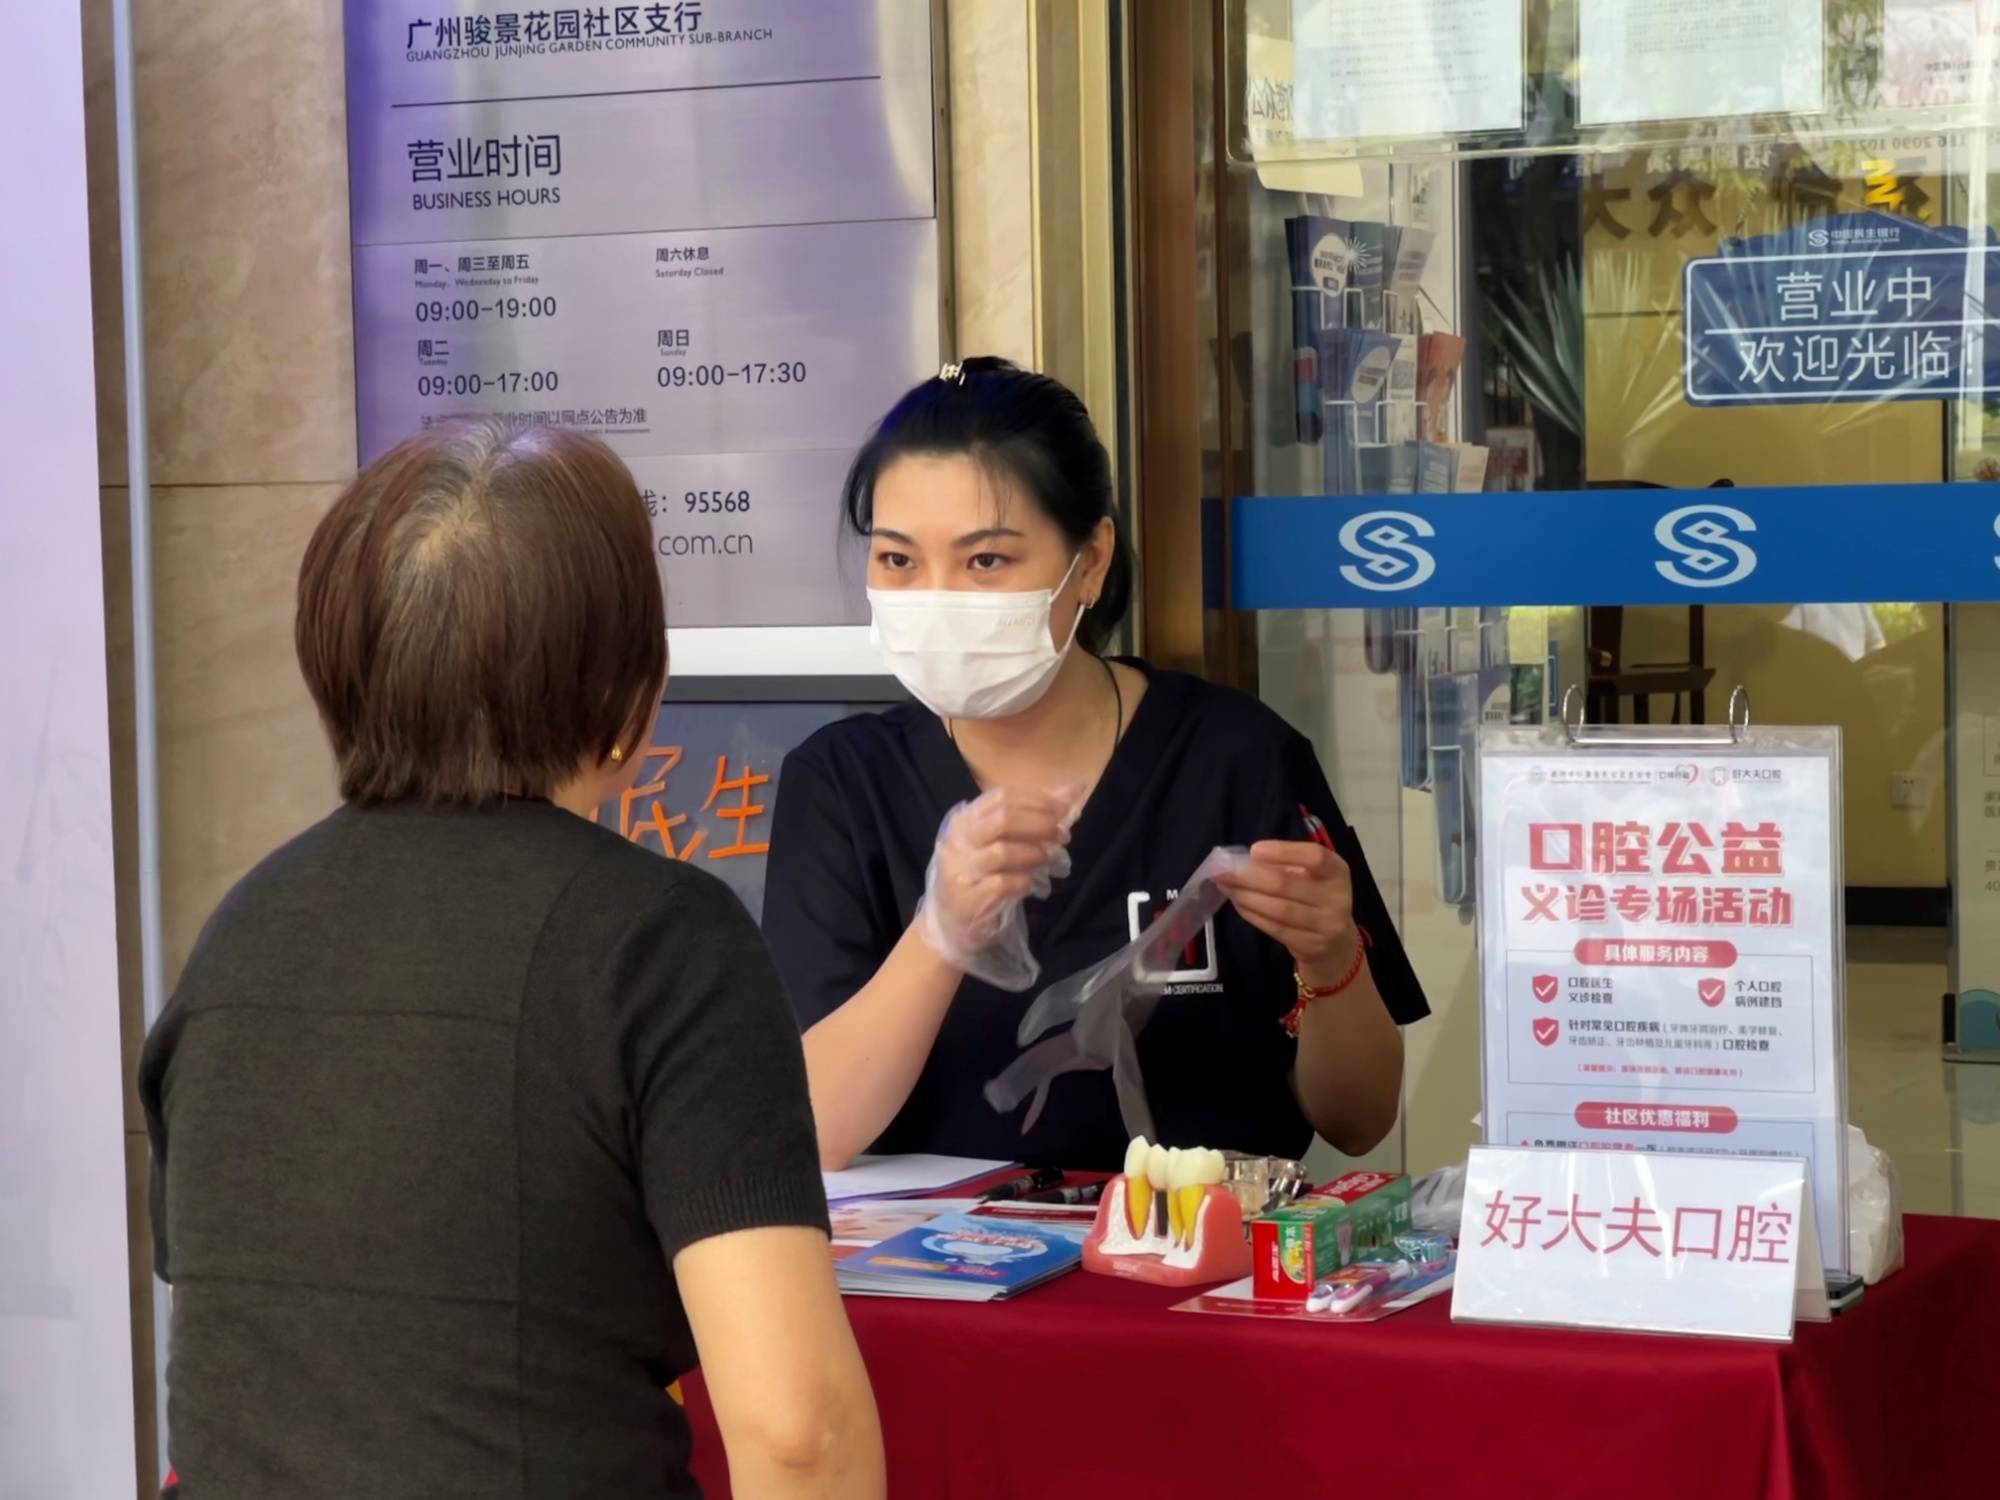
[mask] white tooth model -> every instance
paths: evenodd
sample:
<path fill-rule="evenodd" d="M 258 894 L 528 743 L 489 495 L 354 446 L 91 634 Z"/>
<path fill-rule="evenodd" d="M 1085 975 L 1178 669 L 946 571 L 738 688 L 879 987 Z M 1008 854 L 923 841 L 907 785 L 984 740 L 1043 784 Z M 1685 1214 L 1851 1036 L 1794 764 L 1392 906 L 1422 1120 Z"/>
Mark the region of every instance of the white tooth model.
<path fill-rule="evenodd" d="M 1250 1261 L 1241 1208 L 1234 1196 L 1221 1187 L 1225 1176 L 1224 1156 L 1219 1150 L 1167 1148 L 1136 1138 L 1127 1150 L 1124 1173 L 1108 1184 L 1084 1255 L 1087 1269 L 1171 1285 L 1186 1285 L 1233 1279 L 1249 1274 Z"/>

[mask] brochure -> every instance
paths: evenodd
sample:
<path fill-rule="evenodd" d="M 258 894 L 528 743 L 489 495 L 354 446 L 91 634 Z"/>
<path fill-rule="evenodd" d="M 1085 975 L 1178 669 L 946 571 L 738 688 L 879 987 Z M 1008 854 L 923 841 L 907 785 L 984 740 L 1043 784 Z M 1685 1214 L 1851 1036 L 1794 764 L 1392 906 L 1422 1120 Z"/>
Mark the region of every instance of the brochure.
<path fill-rule="evenodd" d="M 1089 1224 L 1025 1222 L 955 1213 L 908 1230 L 835 1264 L 840 1290 L 849 1295 L 895 1296 L 981 1302 L 1003 1300 L 1041 1285 L 1079 1266 Z"/>
<path fill-rule="evenodd" d="M 976 1200 L 961 1198 L 940 1199 L 877 1199 L 852 1201 L 831 1206 L 829 1212 L 832 1239 L 837 1249 L 870 1248 L 894 1236 L 948 1214 L 970 1212 L 977 1206 Z"/>

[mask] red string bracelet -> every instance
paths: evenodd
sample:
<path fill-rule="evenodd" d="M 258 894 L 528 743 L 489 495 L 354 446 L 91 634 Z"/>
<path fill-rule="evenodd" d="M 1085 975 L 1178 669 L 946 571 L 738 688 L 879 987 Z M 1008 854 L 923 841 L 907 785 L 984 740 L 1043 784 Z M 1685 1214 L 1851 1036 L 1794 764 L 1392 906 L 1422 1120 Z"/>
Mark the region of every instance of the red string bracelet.
<path fill-rule="evenodd" d="M 1359 977 L 1366 963 L 1368 950 L 1373 944 L 1367 929 L 1356 926 L 1359 940 L 1354 958 L 1347 972 L 1333 985 L 1321 988 L 1310 987 L 1295 967 L 1294 975 L 1297 991 L 1296 1004 L 1279 1022 L 1289 1037 L 1297 1038 L 1305 1011 L 1312 1003 L 1333 997 L 1348 989 Z"/>

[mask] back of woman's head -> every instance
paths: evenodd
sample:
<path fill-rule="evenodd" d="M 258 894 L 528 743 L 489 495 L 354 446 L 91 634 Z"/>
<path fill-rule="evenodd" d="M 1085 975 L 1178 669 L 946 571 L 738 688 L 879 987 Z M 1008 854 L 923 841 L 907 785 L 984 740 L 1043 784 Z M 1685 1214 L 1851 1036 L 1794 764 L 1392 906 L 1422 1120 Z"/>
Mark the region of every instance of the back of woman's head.
<path fill-rule="evenodd" d="M 338 760 L 342 796 L 351 801 L 483 802 L 505 797 L 544 797 L 647 732 L 666 673 L 665 612 L 648 515 L 628 470 L 603 442 L 577 433 L 490 418 L 447 423 L 401 443 L 361 471 L 318 526 L 301 567 L 295 633 L 299 661 Z"/>
<path fill-rule="evenodd" d="M 863 537 L 872 531 L 874 491 L 880 475 L 899 458 L 967 456 L 1020 487 L 1077 547 L 1085 544 L 1108 519 L 1116 532 L 1112 562 L 1102 591 L 1078 626 L 1078 640 L 1090 651 L 1099 651 L 1110 641 L 1131 604 L 1133 566 L 1118 517 L 1109 457 L 1082 400 L 1061 382 L 995 357 L 976 357 L 910 389 L 880 422 L 853 460 L 844 488 L 843 506 L 846 525 Z"/>

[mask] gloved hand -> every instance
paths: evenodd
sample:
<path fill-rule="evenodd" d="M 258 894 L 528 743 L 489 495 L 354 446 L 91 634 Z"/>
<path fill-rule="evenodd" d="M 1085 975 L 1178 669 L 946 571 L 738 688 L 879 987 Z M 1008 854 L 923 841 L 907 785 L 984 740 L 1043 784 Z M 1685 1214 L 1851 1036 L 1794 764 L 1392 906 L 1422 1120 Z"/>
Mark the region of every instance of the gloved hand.
<path fill-rule="evenodd" d="M 1054 881 L 1069 874 L 1068 837 L 1077 809 L 1075 792 L 1066 788 L 1050 791 L 996 789 L 950 811 L 941 827 L 916 919 L 922 939 L 945 961 L 966 974 L 1003 990 L 1022 991 L 1039 977 L 1039 964 L 1030 951 L 1023 905 L 1028 898 L 1046 898 Z"/>

